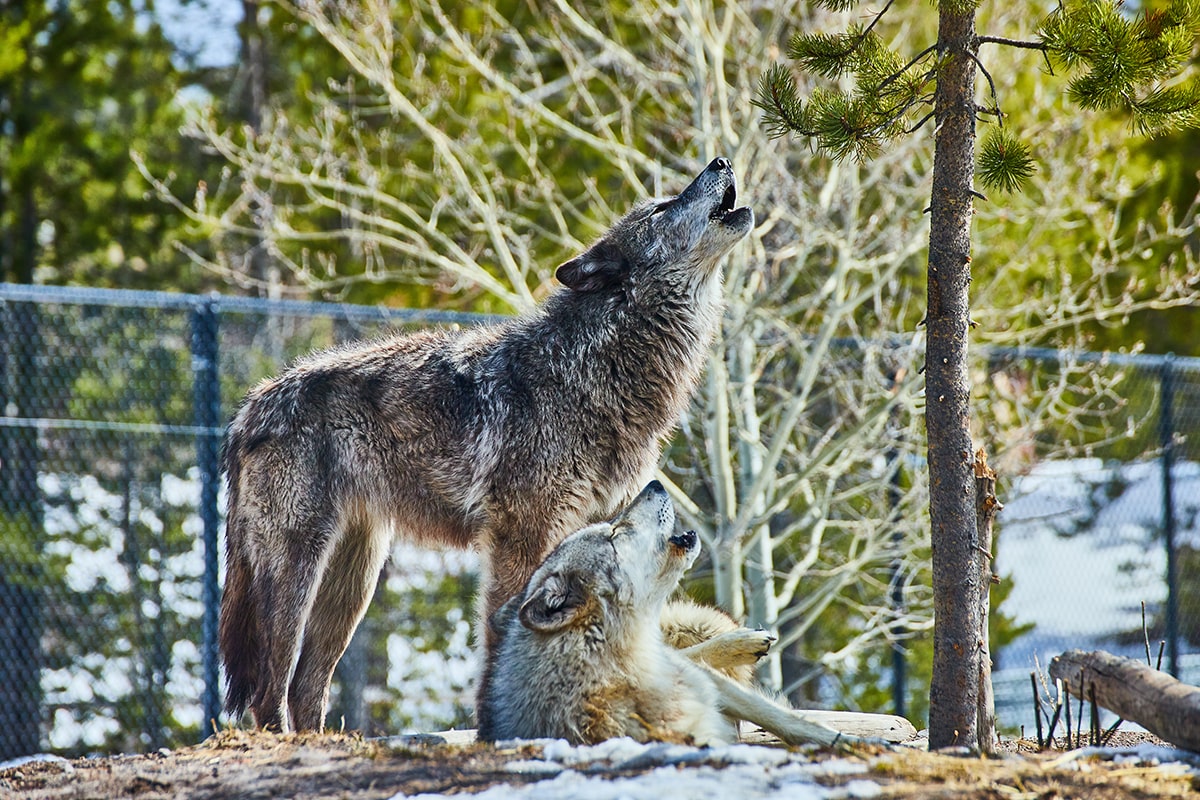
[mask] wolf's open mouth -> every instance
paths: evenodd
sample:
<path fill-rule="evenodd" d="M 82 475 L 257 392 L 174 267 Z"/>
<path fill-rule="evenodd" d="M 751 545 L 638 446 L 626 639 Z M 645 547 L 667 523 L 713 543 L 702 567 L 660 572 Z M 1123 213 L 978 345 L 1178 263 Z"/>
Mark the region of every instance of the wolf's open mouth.
<path fill-rule="evenodd" d="M 722 194 L 720 203 L 714 207 L 713 212 L 707 217 L 715 222 L 728 222 L 734 211 L 738 211 L 733 206 L 737 203 L 738 195 L 737 187 L 730 183 L 730 187 L 726 188 L 725 194 Z"/>
<path fill-rule="evenodd" d="M 720 203 L 714 209 L 710 215 L 710 219 L 717 220 L 723 219 L 731 213 L 734 209 L 737 195 L 735 186 L 732 183 L 725 191 Z"/>

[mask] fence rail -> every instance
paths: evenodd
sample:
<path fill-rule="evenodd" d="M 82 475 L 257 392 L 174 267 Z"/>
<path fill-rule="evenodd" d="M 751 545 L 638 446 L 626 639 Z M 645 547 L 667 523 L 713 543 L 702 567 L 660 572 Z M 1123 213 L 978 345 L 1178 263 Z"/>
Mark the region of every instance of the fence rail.
<path fill-rule="evenodd" d="M 308 350 L 402 326 L 489 324 L 499 316 L 228 297 L 0 284 L 0 759 L 35 752 L 133 752 L 194 742 L 220 717 L 216 647 L 221 489 L 217 455 L 224 422 L 248 387 Z M 1076 529 L 1052 532 L 1054 537 L 1076 538 L 1104 530 L 1105 501 L 1132 491 L 1143 473 L 1116 463 L 1158 467 L 1160 491 L 1141 518 L 1116 524 L 1142 531 L 1141 554 L 1152 542 L 1164 558 L 1114 563 L 1112 580 L 1141 579 L 1170 644 L 1169 663 L 1175 668 L 1180 642 L 1200 638 L 1200 627 L 1184 625 L 1200 611 L 1192 608 L 1200 549 L 1200 470 L 1193 479 L 1198 444 L 1184 435 L 1200 426 L 1200 359 L 1023 349 L 980 351 L 994 373 L 1016 362 L 1032 373 L 1069 361 L 1128 371 L 1122 390 L 1153 425 L 1143 439 L 1101 459 L 1101 465 L 1079 462 L 1079 480 L 1093 487 L 1090 519 L 1029 503 L 1027 518 L 1002 516 L 999 562 L 1021 589 L 1043 579 L 1025 576 L 1050 534 L 1037 527 L 1047 520 L 1073 519 Z M 436 608 L 440 629 L 421 619 L 421 637 L 392 635 L 411 621 L 369 617 L 362 629 L 388 658 L 368 658 L 352 644 L 335 687 L 335 711 L 353 728 L 369 717 L 384 725 L 420 724 L 418 711 L 388 700 L 430 649 L 441 685 L 423 702 L 451 720 L 462 715 L 470 669 L 463 616 L 440 606 L 446 593 L 471 594 L 470 564 L 447 557 L 394 590 L 423 592 L 415 615 Z M 1060 640 L 1078 644 L 1078 631 L 1038 617 L 1040 605 L 1026 599 L 1017 604 L 1019 614 L 1034 613 L 1035 632 L 999 654 L 1002 665 L 1024 670 L 1029 652 L 1040 651 L 1043 663 Z M 1025 487 L 1030 498 L 1058 483 L 1040 478 Z M 1129 636 L 1124 628 L 1103 635 Z"/>

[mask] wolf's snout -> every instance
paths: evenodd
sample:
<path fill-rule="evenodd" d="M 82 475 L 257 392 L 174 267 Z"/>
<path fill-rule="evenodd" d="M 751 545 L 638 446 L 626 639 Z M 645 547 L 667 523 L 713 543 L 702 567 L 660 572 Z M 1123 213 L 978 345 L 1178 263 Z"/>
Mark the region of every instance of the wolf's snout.
<path fill-rule="evenodd" d="M 674 547 L 684 552 L 689 552 L 695 548 L 697 544 L 697 534 L 693 531 L 684 531 L 671 536 L 668 541 Z"/>

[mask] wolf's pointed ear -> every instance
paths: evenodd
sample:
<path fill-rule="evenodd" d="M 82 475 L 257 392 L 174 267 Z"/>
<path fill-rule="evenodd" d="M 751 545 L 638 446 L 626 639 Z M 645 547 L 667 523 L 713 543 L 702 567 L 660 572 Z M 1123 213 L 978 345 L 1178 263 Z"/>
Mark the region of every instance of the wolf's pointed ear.
<path fill-rule="evenodd" d="M 617 248 L 601 243 L 559 266 L 556 272 L 556 277 L 560 283 L 577 292 L 592 292 L 609 287 L 620 282 L 628 269 L 628 264 L 622 253 Z"/>
<path fill-rule="evenodd" d="M 519 611 L 519 619 L 526 628 L 543 633 L 553 633 L 571 625 L 584 609 L 586 596 L 586 591 L 577 575 L 550 574 L 532 589 Z"/>

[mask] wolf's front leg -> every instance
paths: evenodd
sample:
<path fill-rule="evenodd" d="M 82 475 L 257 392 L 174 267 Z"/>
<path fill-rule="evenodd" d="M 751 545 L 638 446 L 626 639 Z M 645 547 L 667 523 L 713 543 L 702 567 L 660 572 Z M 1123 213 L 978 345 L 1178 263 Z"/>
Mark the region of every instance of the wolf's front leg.
<path fill-rule="evenodd" d="M 712 638 L 686 648 L 680 651 L 694 661 L 702 663 L 721 671 L 727 671 L 735 667 L 755 664 L 767 654 L 777 638 L 768 631 L 740 628 L 736 630 L 716 635 Z"/>
<path fill-rule="evenodd" d="M 486 718 L 486 704 L 494 659 L 503 628 L 491 624 L 496 614 L 510 600 L 520 594 L 552 545 L 538 544 L 546 542 L 549 537 L 535 535 L 514 540 L 511 533 L 508 538 L 500 539 L 489 537 L 491 546 L 483 550 L 481 562 L 482 570 L 480 589 L 477 603 L 476 636 L 477 648 L 481 642 L 481 668 L 476 689 L 476 723 L 480 731 L 491 731 L 491 721 Z"/>
<path fill-rule="evenodd" d="M 789 744 L 814 743 L 823 746 L 844 749 L 866 744 L 887 744 L 881 740 L 874 741 L 850 734 L 843 733 L 806 717 L 803 712 L 783 706 L 710 668 L 708 672 L 716 688 L 720 710 L 729 717 L 753 723 Z"/>

